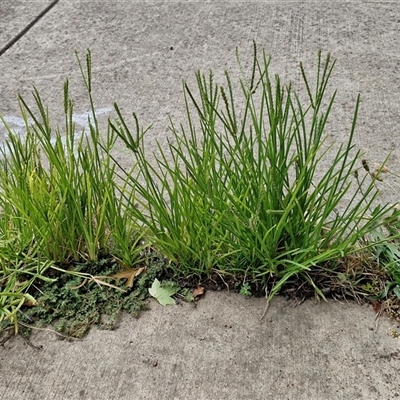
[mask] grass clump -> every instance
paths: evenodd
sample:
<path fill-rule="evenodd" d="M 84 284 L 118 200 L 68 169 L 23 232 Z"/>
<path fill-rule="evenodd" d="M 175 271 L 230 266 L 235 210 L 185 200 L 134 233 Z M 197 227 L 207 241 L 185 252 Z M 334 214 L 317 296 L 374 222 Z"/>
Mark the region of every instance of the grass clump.
<path fill-rule="evenodd" d="M 271 276 L 278 280 L 268 298 L 273 296 L 289 278 L 296 276 L 307 280 L 323 298 L 323 292 L 314 284 L 309 272 L 314 268 L 343 258 L 370 246 L 367 237 L 399 215 L 391 205 L 377 205 L 377 191 L 374 180 L 363 179 L 358 187 L 354 185 L 354 172 L 361 168 L 360 151 L 355 151 L 353 141 L 360 100 L 358 96 L 347 143 L 341 145 L 328 164 L 324 157 L 329 150 L 325 147 L 326 126 L 336 95 L 326 96 L 328 84 L 335 62 L 319 53 L 315 83 L 311 83 L 304 68 L 300 65 L 305 91 L 309 100 L 305 103 L 291 86 L 282 84 L 279 76 L 271 77 L 269 73 L 269 60 L 264 53 L 259 57 L 255 45 L 253 65 L 249 78 L 245 76 L 238 56 L 241 73 L 239 96 L 226 71 L 224 85 L 215 83 L 212 73 L 205 75 L 197 72 L 197 95 L 184 83 L 187 123 L 178 127 L 171 121 L 172 140 L 159 144 L 155 164 L 146 154 L 143 137 L 136 120 L 136 133 L 132 134 L 116 105 L 119 123 L 111 126 L 137 159 L 137 176 L 129 175 L 132 190 L 136 192 L 141 206 L 134 210 L 135 216 L 147 231 L 149 240 L 170 260 L 177 274 L 211 275 L 214 271 L 222 275 L 240 275 L 251 281 L 267 282 Z"/>
<path fill-rule="evenodd" d="M 25 135 L 15 134 L 2 118 L 8 132 L 8 139 L 0 151 L 0 329 L 35 322 L 55 323 L 55 329 L 64 334 L 81 338 L 93 324 L 113 328 L 120 311 L 136 312 L 144 307 L 144 300 L 157 276 L 187 282 L 180 294 L 185 300 L 196 297 L 188 288 L 194 279 L 217 276 L 247 296 L 265 288 L 269 300 L 284 287 L 298 280 L 307 282 L 309 288 L 323 298 L 338 288 L 344 296 L 349 294 L 390 301 L 389 291 L 400 299 L 399 213 L 394 206 L 379 203 L 376 183 L 385 167 L 371 174 L 353 143 L 360 100 L 358 96 L 347 142 L 334 149 L 327 145 L 326 127 L 337 93 L 329 94 L 328 85 L 335 62 L 319 53 L 314 82 L 309 79 L 301 63 L 300 67 L 304 91 L 299 93 L 269 74 L 270 59 L 255 46 L 252 67 L 247 77 L 238 55 L 240 78 L 236 85 L 226 71 L 224 84 L 215 83 L 213 74 L 196 73 L 197 93 L 184 83 L 187 124 L 170 124 L 172 138 L 166 143 L 159 143 L 157 157 L 149 157 L 146 148 L 146 130 L 142 129 L 135 114 L 133 132 L 115 103 L 116 119 L 110 120 L 105 134 L 100 132 L 92 97 L 91 55 L 88 51 L 85 66 L 78 60 L 90 104 L 89 131 L 77 133 L 73 121 L 73 107 L 67 80 L 64 86 L 64 127 L 53 128 L 46 108 L 37 90 L 33 92 L 35 110 L 20 96 L 19 103 L 25 126 Z M 119 140 L 131 151 L 134 164 L 132 170 L 125 170 L 112 155 Z M 129 287 L 118 281 L 120 268 L 128 277 Z"/>
<path fill-rule="evenodd" d="M 64 86 L 64 126 L 53 127 L 47 110 L 37 90 L 33 91 L 34 106 L 29 106 L 23 98 L 19 97 L 20 110 L 25 123 L 25 134 L 14 133 L 4 119 L 0 117 L 7 130 L 8 138 L 0 149 L 0 286 L 0 320 L 14 324 L 16 332 L 18 328 L 18 318 L 24 305 L 38 305 L 38 300 L 31 295 L 37 293 L 32 285 L 40 286 L 44 281 L 44 288 L 50 292 L 48 298 L 59 299 L 58 295 L 51 292 L 59 286 L 62 293 L 67 279 L 79 280 L 88 279 L 94 281 L 90 271 L 92 265 L 102 259 L 116 260 L 118 268 L 132 268 L 143 261 L 142 234 L 136 228 L 130 208 L 125 205 L 130 195 L 125 193 L 123 185 L 117 184 L 116 166 L 109 155 L 115 143 L 115 137 L 110 129 L 105 135 L 100 132 L 92 98 L 91 56 L 88 52 L 85 66 L 78 60 L 85 86 L 88 93 L 91 109 L 89 120 L 90 128 L 88 132 L 77 132 L 73 119 L 74 106 L 69 93 L 68 79 Z M 61 271 L 67 274 L 62 280 L 54 276 L 54 271 Z M 83 265 L 77 272 L 74 267 L 78 262 Z M 69 301 L 79 303 L 68 294 Z M 98 291 L 93 294 L 99 299 Z"/>
<path fill-rule="evenodd" d="M 110 252 L 110 243 L 113 243 L 115 256 L 127 265 L 131 265 L 137 261 L 139 235 L 130 223 L 130 209 L 125 207 L 122 202 L 121 189 L 116 183 L 115 165 L 107 154 L 113 148 L 114 138 L 110 133 L 105 138 L 101 136 L 94 110 L 91 92 L 90 52 L 87 61 L 88 70 L 86 76 L 80 64 L 93 112 L 90 131 L 77 133 L 73 119 L 73 103 L 69 96 L 68 81 L 64 84 L 64 111 L 65 123 L 63 129 L 52 127 L 48 113 L 37 90 L 34 90 L 33 95 L 37 112 L 33 111 L 22 97 L 19 97 L 21 113 L 25 122 L 26 135 L 16 134 L 3 122 L 8 130 L 8 139 L 1 151 L 0 185 L 1 231 L 6 239 L 12 232 L 17 232 L 24 240 L 32 242 L 41 256 L 56 263 L 67 263 L 71 260 L 76 261 L 94 261 Z"/>

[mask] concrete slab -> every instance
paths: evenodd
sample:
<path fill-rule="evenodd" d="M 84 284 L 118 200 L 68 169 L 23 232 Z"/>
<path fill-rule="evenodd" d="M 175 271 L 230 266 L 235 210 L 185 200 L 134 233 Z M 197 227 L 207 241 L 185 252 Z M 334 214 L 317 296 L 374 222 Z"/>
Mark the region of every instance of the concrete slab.
<path fill-rule="evenodd" d="M 24 34 L 24 31 L 29 29 L 30 25 L 34 23 L 36 19 L 40 18 L 41 14 L 45 12 L 46 8 L 56 1 L 55 0 L 39 1 L 41 2 L 32 1 L 28 3 L 22 0 L 5 0 L 0 3 L 0 53 L 6 50 L 7 45 L 10 45 L 13 40 Z"/>
<path fill-rule="evenodd" d="M 219 292 L 209 292 L 196 308 L 192 305 L 163 307 L 152 301 L 150 310 L 136 320 L 125 315 L 118 330 L 110 332 L 93 329 L 84 341 L 67 342 L 58 340 L 55 335 L 45 331 L 35 333 L 31 344 L 42 347 L 39 351 L 29 346 L 19 337 L 12 338 L 0 352 L 0 365 L 3 399 L 91 399 L 95 400 L 126 399 L 273 399 L 279 400 L 342 399 L 395 399 L 400 396 L 400 390 L 397 383 L 400 360 L 399 340 L 386 335 L 391 324 L 385 319 L 381 319 L 379 329 L 375 333 L 375 318 L 373 310 L 352 304 L 326 303 L 315 304 L 309 300 L 295 309 L 281 298 L 274 299 L 265 320 L 259 321 L 265 302 L 261 299 L 247 299 L 241 296 Z"/>
<path fill-rule="evenodd" d="M 17 93 L 28 96 L 33 84 L 39 89 L 56 120 L 60 115 L 62 104 L 62 82 L 68 74 L 77 114 L 84 115 L 88 106 L 74 57 L 75 49 L 83 55 L 87 47 L 92 50 L 96 106 L 106 114 L 115 100 L 126 113 L 135 110 L 143 124 L 155 122 L 150 139 L 165 140 L 169 115 L 181 123 L 184 116 L 181 82 L 185 78 L 193 83 L 196 69 L 214 70 L 216 79 L 221 79 L 224 69 L 235 71 L 235 47 L 239 46 L 243 60 L 250 59 L 253 39 L 272 56 L 272 68 L 284 78 L 299 84 L 298 62 L 303 61 L 311 70 L 315 65 L 317 51 L 331 52 L 338 62 L 331 84 L 339 90 L 337 105 L 328 131 L 332 138 L 341 141 L 347 139 L 356 95 L 361 92 L 362 100 L 356 140 L 371 161 L 382 161 L 388 152 L 392 151 L 389 167 L 398 172 L 400 152 L 398 141 L 400 77 L 398 71 L 400 60 L 400 5 L 392 2 L 317 2 L 305 1 L 283 2 L 164 2 L 72 1 L 62 0 L 0 59 L 2 78 L 0 82 L 0 112 L 18 125 Z M 394 399 L 400 396 L 397 380 L 400 365 L 398 340 L 386 335 L 392 323 L 383 319 L 376 334 L 373 310 L 330 302 L 315 306 L 310 302 L 296 308 L 287 307 L 280 298 L 274 301 L 264 322 L 258 322 L 264 306 L 262 300 L 209 292 L 196 309 L 178 306 L 166 308 L 155 305 L 137 321 L 125 316 L 116 332 L 93 331 L 83 342 L 61 342 L 48 332 L 39 332 L 32 338 L 33 344 L 44 346 L 42 351 L 33 350 L 17 336 L 0 349 L 1 396 L 5 399 L 180 399 Z M 398 201 L 398 187 L 388 187 L 385 196 L 392 201 Z M 32 5 L 25 2 L 18 15 L 27 15 Z M 43 1 L 34 5 L 45 6 L 49 2 Z M 1 2 L 11 6 L 11 0 Z"/>

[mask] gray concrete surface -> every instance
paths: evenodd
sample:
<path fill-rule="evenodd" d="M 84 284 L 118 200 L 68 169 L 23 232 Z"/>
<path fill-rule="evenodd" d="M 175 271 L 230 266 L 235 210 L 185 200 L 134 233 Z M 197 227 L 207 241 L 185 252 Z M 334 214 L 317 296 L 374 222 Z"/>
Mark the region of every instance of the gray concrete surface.
<path fill-rule="evenodd" d="M 338 61 L 331 83 L 339 92 L 328 134 L 336 141 L 345 141 L 348 134 L 355 100 L 359 91 L 363 98 L 355 141 L 371 162 L 381 162 L 391 150 L 389 167 L 398 172 L 400 149 L 398 142 L 400 77 L 400 6 L 397 2 L 370 1 L 216 2 L 61 1 L 0 58 L 0 111 L 15 128 L 19 128 L 17 93 L 28 97 L 33 84 L 38 88 L 56 121 L 62 109 L 62 82 L 69 75 L 78 123 L 83 127 L 88 106 L 74 57 L 75 49 L 83 55 L 87 47 L 92 50 L 96 106 L 105 118 L 116 100 L 125 112 L 135 111 L 144 124 L 155 122 L 149 141 L 154 147 L 154 139 L 165 140 L 169 115 L 176 121 L 183 120 L 182 79 L 194 82 L 194 71 L 214 69 L 216 79 L 222 78 L 224 68 L 235 72 L 235 47 L 239 46 L 243 59 L 250 59 L 253 39 L 272 56 L 272 68 L 285 79 L 291 79 L 298 87 L 300 78 L 297 66 L 300 60 L 311 70 L 315 65 L 317 51 L 331 52 Z M 155 304 L 137 320 L 124 315 L 118 330 L 111 332 L 93 330 L 83 342 L 62 342 L 48 331 L 35 333 L 31 342 L 44 348 L 35 350 L 18 337 L 11 339 L 0 351 L 0 397 L 4 399 L 343 399 L 395 399 L 399 396 L 400 342 L 387 334 L 394 323 L 383 318 L 376 332 L 373 309 L 350 304 L 308 302 L 294 309 L 279 298 L 274 300 L 264 321 L 258 321 L 265 304 L 261 299 L 248 299 L 223 293 L 208 293 L 196 308 L 175 306 L 164 308 Z M 0 0 L 0 48 L 51 2 L 47 1 Z M 383 187 L 386 200 L 398 201 L 398 186 L 389 183 Z"/>
<path fill-rule="evenodd" d="M 116 331 L 92 330 L 84 341 L 69 342 L 61 341 L 50 332 L 38 332 L 32 339 L 32 345 L 43 346 L 43 350 L 35 350 L 17 337 L 10 340 L 0 352 L 0 364 L 4 399 L 217 399 L 275 399 L 279 400 L 340 399 L 395 399 L 400 396 L 398 381 L 400 358 L 399 341 L 388 336 L 389 322 L 383 319 L 375 333 L 375 318 L 373 310 L 350 304 L 306 302 L 296 308 L 279 298 L 274 300 L 266 317 L 260 321 L 264 303 L 262 299 L 249 299 L 233 294 L 209 292 L 194 309 L 193 305 L 163 307 L 151 301 L 151 311 L 143 313 L 139 320 L 125 315 Z"/>
<path fill-rule="evenodd" d="M 19 32 L 23 31 L 46 7 L 47 5 L 51 4 L 49 0 L 46 1 L 36 2 L 37 1 L 27 3 L 22 1 L 2 1 L 0 4 L 1 23 L 0 28 L 0 50 L 6 47 L 6 45 L 18 36 Z"/>

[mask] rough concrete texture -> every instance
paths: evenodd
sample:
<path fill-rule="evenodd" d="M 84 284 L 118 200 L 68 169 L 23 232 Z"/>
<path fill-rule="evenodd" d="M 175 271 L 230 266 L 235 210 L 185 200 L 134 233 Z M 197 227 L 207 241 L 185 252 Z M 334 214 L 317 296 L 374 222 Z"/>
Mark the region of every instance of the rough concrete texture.
<path fill-rule="evenodd" d="M 26 2 L 20 1 L 2 1 L 0 4 L 0 14 L 1 18 L 0 33 L 0 50 L 2 49 L 22 31 L 40 14 L 42 10 L 52 2 L 49 0 L 46 1 L 36 2 L 32 2 L 27 6 Z"/>
<path fill-rule="evenodd" d="M 319 2 L 304 1 L 254 2 L 205 2 L 79 1 L 60 0 L 52 10 L 0 57 L 0 111 L 14 128 L 19 129 L 17 92 L 27 97 L 33 84 L 39 89 L 56 121 L 62 111 L 62 82 L 67 75 L 70 79 L 70 88 L 75 100 L 78 125 L 84 127 L 88 106 L 74 57 L 75 49 L 83 56 L 87 47 L 92 50 L 96 108 L 105 116 L 111 115 L 112 102 L 117 101 L 124 112 L 136 111 L 143 124 L 154 123 L 150 138 L 150 149 L 155 148 L 154 139 L 165 140 L 169 116 L 179 123 L 185 118 L 181 91 L 182 79 L 194 82 L 194 71 L 214 69 L 216 79 L 221 79 L 225 68 L 237 74 L 234 49 L 239 46 L 243 60 L 250 60 L 253 39 L 272 56 L 272 69 L 297 87 L 301 84 L 298 64 L 301 60 L 311 72 L 315 66 L 317 51 L 331 52 L 338 62 L 330 85 L 339 91 L 328 133 L 333 140 L 345 141 L 348 135 L 356 96 L 361 93 L 362 101 L 355 141 L 371 162 L 381 162 L 391 150 L 389 167 L 398 172 L 400 149 L 398 143 L 400 76 L 400 5 L 394 2 L 373 1 Z M 196 306 L 173 306 L 165 308 L 155 304 L 137 320 L 124 315 L 118 330 L 110 332 L 94 329 L 84 341 L 64 342 L 48 331 L 36 333 L 31 341 L 43 350 L 34 350 L 19 337 L 12 338 L 0 351 L 0 398 L 8 399 L 393 399 L 399 397 L 400 342 L 387 334 L 392 322 L 382 318 L 376 332 L 373 309 L 350 304 L 307 302 L 295 309 L 278 298 L 274 300 L 265 319 L 259 322 L 264 306 L 262 299 L 248 299 L 224 293 L 208 293 Z M 42 10 L 49 6 L 49 1 L 0 0 L 0 49 Z M 397 202 L 398 186 L 386 186 L 385 198 Z M 127 157 L 121 149 L 121 158 Z"/>
<path fill-rule="evenodd" d="M 217 399 L 394 399 L 399 396 L 398 377 L 400 358 L 399 342 L 386 334 L 391 325 L 384 319 L 380 321 L 379 329 L 375 333 L 375 317 L 373 311 L 353 304 L 306 302 L 295 308 L 279 297 L 274 300 L 265 318 L 259 321 L 265 302 L 261 299 L 249 299 L 233 294 L 210 292 L 196 305 L 162 307 L 155 302 L 151 302 L 151 311 L 143 313 L 139 320 L 125 315 L 116 331 L 101 331 L 94 328 L 85 340 L 72 342 L 59 341 L 51 332 L 38 332 L 32 339 L 32 345 L 41 346 L 42 350 L 33 349 L 18 337 L 11 339 L 1 351 L 0 361 L 4 399 Z"/>

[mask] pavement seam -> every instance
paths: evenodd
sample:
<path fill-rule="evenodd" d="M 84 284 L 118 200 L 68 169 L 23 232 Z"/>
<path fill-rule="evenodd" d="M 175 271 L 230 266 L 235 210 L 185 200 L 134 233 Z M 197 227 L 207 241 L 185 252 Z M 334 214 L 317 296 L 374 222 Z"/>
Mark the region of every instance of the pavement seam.
<path fill-rule="evenodd" d="M 26 26 L 14 37 L 2 48 L 0 50 L 0 57 L 16 43 L 44 16 L 61 0 L 54 0 L 43 10 Z"/>

